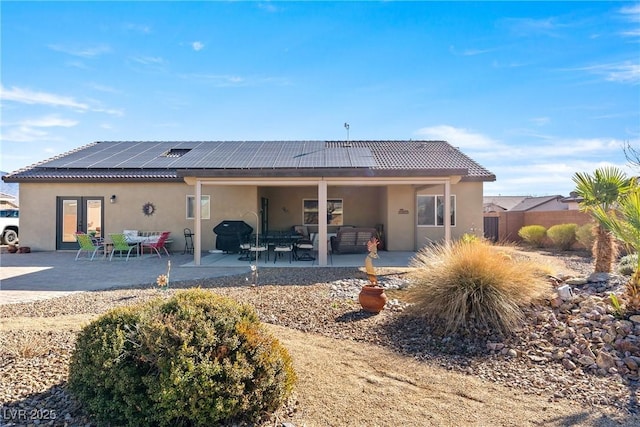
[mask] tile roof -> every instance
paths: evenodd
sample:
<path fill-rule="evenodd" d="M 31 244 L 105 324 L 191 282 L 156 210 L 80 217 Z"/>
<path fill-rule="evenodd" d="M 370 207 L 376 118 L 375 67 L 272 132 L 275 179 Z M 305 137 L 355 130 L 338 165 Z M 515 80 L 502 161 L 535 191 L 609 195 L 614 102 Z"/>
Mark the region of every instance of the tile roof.
<path fill-rule="evenodd" d="M 560 195 L 554 195 L 550 196 L 527 197 L 518 204 L 510 209 L 512 211 L 526 211 L 540 206 L 551 201 L 560 200 L 564 197 Z"/>
<path fill-rule="evenodd" d="M 183 176 L 190 175 L 207 176 L 316 176 L 320 173 L 327 176 L 428 176 L 463 175 L 463 181 L 494 181 L 496 176 L 445 141 L 194 141 L 111 141 L 106 142 L 96 142 L 20 170 L 3 177 L 7 182 L 101 180 L 124 181 L 181 181 Z"/>

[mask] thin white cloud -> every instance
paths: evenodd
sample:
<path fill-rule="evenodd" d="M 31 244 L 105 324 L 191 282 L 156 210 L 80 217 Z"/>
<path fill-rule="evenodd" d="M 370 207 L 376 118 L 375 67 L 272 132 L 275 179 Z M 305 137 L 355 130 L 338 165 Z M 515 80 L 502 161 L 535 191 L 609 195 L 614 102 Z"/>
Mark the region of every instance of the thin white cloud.
<path fill-rule="evenodd" d="M 262 2 L 258 3 L 258 8 L 267 12 L 272 13 L 278 12 L 280 9 L 273 3 L 269 1 L 265 2 Z"/>
<path fill-rule="evenodd" d="M 20 122 L 20 126 L 35 127 L 72 127 L 78 124 L 77 120 L 65 119 L 54 115 L 50 115 L 35 119 L 27 119 Z"/>
<path fill-rule="evenodd" d="M 109 86 L 97 83 L 88 83 L 87 86 L 92 89 L 98 91 L 108 93 L 119 94 L 123 92 L 110 86 Z"/>
<path fill-rule="evenodd" d="M 439 126 L 425 127 L 417 130 L 414 134 L 420 137 L 435 140 L 442 140 L 447 141 L 454 146 L 459 147 L 463 150 L 484 151 L 494 150 L 502 146 L 502 144 L 484 135 L 461 128 L 456 128 L 449 125 L 437 125 Z"/>
<path fill-rule="evenodd" d="M 549 117 L 538 117 L 530 119 L 531 122 L 538 126 L 544 126 L 550 123 L 550 121 L 551 121 Z"/>
<path fill-rule="evenodd" d="M 58 107 L 66 107 L 81 111 L 85 111 L 89 110 L 89 105 L 77 101 L 72 97 L 63 96 L 44 92 L 38 92 L 27 89 L 12 87 L 8 89 L 3 86 L 0 86 L 0 99 L 6 101 L 12 101 L 32 105 L 36 104 L 53 106 Z"/>
<path fill-rule="evenodd" d="M 50 49 L 70 55 L 75 56 L 86 58 L 91 58 L 95 57 L 111 52 L 111 48 L 107 45 L 101 45 L 86 47 L 72 47 L 55 44 L 47 45 Z"/>
<path fill-rule="evenodd" d="M 44 92 L 38 92 L 27 89 L 15 87 L 8 89 L 0 84 L 0 100 L 5 101 L 11 101 L 31 105 L 42 105 L 56 107 L 63 107 L 70 108 L 76 111 L 83 112 L 97 112 L 117 116 L 121 116 L 124 114 L 122 110 L 105 108 L 98 106 L 92 106 L 88 104 L 77 101 L 72 97 L 65 96 Z"/>
<path fill-rule="evenodd" d="M 475 56 L 493 52 L 497 50 L 499 50 L 495 48 L 480 49 L 474 48 L 476 49 L 470 48 L 459 51 L 454 46 L 450 46 L 449 52 L 450 51 L 453 55 L 460 56 Z"/>
<path fill-rule="evenodd" d="M 602 64 L 579 68 L 576 70 L 586 71 L 595 74 L 602 75 L 608 81 L 622 83 L 640 84 L 640 64 L 627 61 L 626 62 Z"/>
<path fill-rule="evenodd" d="M 569 26 L 559 22 L 558 18 L 554 17 L 548 17 L 546 18 L 537 19 L 529 18 L 507 18 L 502 20 L 501 23 L 507 27 L 512 33 L 518 36 L 531 36 L 542 35 L 555 37 L 558 29 Z"/>
<path fill-rule="evenodd" d="M 130 57 L 131 60 L 140 64 L 147 65 L 159 65 L 164 64 L 164 62 L 163 58 L 159 57 L 145 56 L 133 56 L 135 57 Z"/>
<path fill-rule="evenodd" d="M 44 140 L 48 133 L 44 131 L 37 128 L 32 128 L 24 126 L 18 126 L 20 127 L 11 128 L 6 131 L 3 131 L 3 140 L 7 141 L 20 142 L 28 142 L 35 141 Z"/>
<path fill-rule="evenodd" d="M 92 112 L 96 112 L 108 114 L 114 116 L 120 117 L 124 116 L 124 111 L 120 109 L 116 109 L 98 108 L 92 108 Z"/>
<path fill-rule="evenodd" d="M 192 73 L 190 74 L 183 74 L 179 76 L 184 79 L 195 80 L 199 80 L 213 85 L 219 87 L 235 87 L 258 86 L 268 85 L 279 86 L 285 86 L 290 84 L 289 80 L 285 78 L 275 77 L 256 77 L 254 76 L 246 77 L 235 75 L 205 74 Z"/>
<path fill-rule="evenodd" d="M 128 23 L 124 23 L 123 28 L 127 31 L 137 32 L 139 33 L 146 34 L 150 34 L 152 30 L 150 26 L 145 24 Z"/>
<path fill-rule="evenodd" d="M 244 78 L 240 76 L 230 75 L 201 74 L 191 74 L 189 75 L 184 75 L 181 77 L 188 79 L 195 79 L 202 80 L 207 82 L 212 83 L 216 86 L 222 87 L 237 86 L 245 86 L 246 82 Z"/>
<path fill-rule="evenodd" d="M 202 50 L 205 46 L 202 42 L 198 41 L 195 41 L 191 43 L 191 45 L 194 51 L 198 51 Z"/>
<path fill-rule="evenodd" d="M 608 155 L 617 151 L 621 151 L 624 144 L 623 140 L 612 138 L 564 138 L 551 135 L 539 135 L 532 132 L 518 131 L 519 136 L 527 136 L 526 142 L 522 142 L 518 145 L 509 145 L 483 134 L 463 128 L 458 128 L 448 125 L 439 125 L 419 129 L 414 134 L 422 138 L 448 141 L 452 146 L 460 147 L 463 152 L 473 153 L 472 157 L 485 158 L 500 162 L 506 157 L 515 162 L 524 160 L 554 158 L 561 156 L 596 157 L 600 155 Z M 495 156 L 499 151 L 500 157 Z"/>
<path fill-rule="evenodd" d="M 88 70 L 89 68 L 83 61 L 77 60 L 73 60 L 71 61 L 66 61 L 65 64 L 70 67 L 75 68 L 77 68 L 83 70 Z"/>
<path fill-rule="evenodd" d="M 581 159 L 566 158 L 566 161 L 536 162 L 530 162 L 524 167 L 520 164 L 500 164 L 490 167 L 491 171 L 496 174 L 496 182 L 484 183 L 484 195 L 529 195 L 533 196 L 554 195 L 567 195 L 576 188 L 572 178 L 576 172 L 585 172 L 590 173 L 599 168 L 606 166 L 614 166 L 619 168 L 629 175 L 637 174 L 637 171 L 633 171 L 628 164 L 618 163 L 602 160 L 596 160 L 592 161 Z M 535 194 L 522 194 L 522 188 L 536 188 Z"/>
<path fill-rule="evenodd" d="M 629 6 L 626 6 L 621 8 L 618 12 L 626 17 L 629 21 L 634 22 L 640 22 L 640 3 Z"/>
<path fill-rule="evenodd" d="M 623 141 L 610 138 L 593 138 L 589 139 L 583 138 L 562 138 L 546 136 L 544 139 L 533 139 L 526 144 L 522 144 L 518 146 L 511 146 L 500 153 L 513 161 L 524 161 L 528 162 L 532 159 L 545 159 L 563 157 L 588 158 L 600 157 L 609 155 L 614 152 L 622 150 Z"/>
<path fill-rule="evenodd" d="M 49 140 L 56 139 L 51 137 L 51 134 L 45 129 L 53 127 L 65 127 L 69 128 L 75 126 L 79 123 L 75 120 L 67 119 L 54 115 L 50 115 L 42 117 L 22 120 L 16 123 L 3 123 L 3 140 L 15 142 L 25 142 Z"/>

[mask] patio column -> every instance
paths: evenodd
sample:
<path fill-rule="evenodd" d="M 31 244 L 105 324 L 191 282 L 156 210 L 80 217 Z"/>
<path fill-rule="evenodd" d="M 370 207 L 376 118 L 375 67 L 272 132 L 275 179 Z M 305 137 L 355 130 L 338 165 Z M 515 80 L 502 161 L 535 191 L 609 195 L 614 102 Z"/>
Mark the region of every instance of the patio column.
<path fill-rule="evenodd" d="M 321 179 L 318 183 L 318 231 L 317 238 L 319 239 L 318 244 L 318 262 L 319 266 L 327 266 L 327 214 L 326 216 L 327 208 L 327 181 Z"/>
<path fill-rule="evenodd" d="M 445 232 L 444 238 L 446 243 L 449 243 L 451 240 L 451 202 L 450 198 L 451 188 L 450 179 L 447 179 L 444 183 L 444 213 L 443 218 L 444 222 Z"/>
<path fill-rule="evenodd" d="M 196 180 L 195 189 L 195 202 L 194 200 L 195 207 L 194 230 L 195 239 L 194 242 L 194 265 L 197 266 L 201 265 L 201 204 L 202 184 L 201 180 Z"/>

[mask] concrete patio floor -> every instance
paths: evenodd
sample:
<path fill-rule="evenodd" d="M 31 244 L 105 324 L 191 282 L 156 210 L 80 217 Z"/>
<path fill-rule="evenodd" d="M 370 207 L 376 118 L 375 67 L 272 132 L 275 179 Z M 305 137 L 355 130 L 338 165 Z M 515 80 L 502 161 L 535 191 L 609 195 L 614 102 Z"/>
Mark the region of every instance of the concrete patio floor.
<path fill-rule="evenodd" d="M 249 274 L 252 262 L 238 259 L 240 254 L 202 253 L 201 266 L 194 266 L 192 254 L 173 253 L 170 257 L 164 256 L 160 258 L 147 254 L 139 258 L 131 258 L 128 262 L 123 258 L 114 257 L 113 262 L 98 254 L 93 261 L 83 257 L 75 262 L 75 251 L 46 251 L 23 254 L 10 254 L 4 251 L 0 255 L 0 304 L 23 302 L 66 295 L 72 292 L 76 292 L 135 286 L 153 286 L 158 275 L 167 273 L 168 261 L 171 261 L 170 281 L 194 280 L 242 274 Z M 268 261 L 261 257 L 257 262 L 258 268 L 303 268 L 364 267 L 365 254 L 332 255 L 329 259 L 330 265 L 326 267 L 317 266 L 317 261 L 295 261 L 289 262 L 287 257 L 280 258 L 274 263 L 272 253 Z M 415 252 L 389 252 L 381 251 L 378 258 L 374 263 L 376 267 L 406 267 Z"/>
<path fill-rule="evenodd" d="M 222 253 L 213 251 L 213 253 L 203 253 L 201 259 L 201 267 L 241 267 L 246 266 L 251 263 L 256 263 L 256 261 L 248 261 L 236 253 Z M 310 253 L 314 260 L 310 261 L 297 260 L 289 261 L 289 255 L 286 253 L 274 260 L 274 254 L 272 251 L 268 257 L 262 256 L 257 260 L 257 264 L 261 267 L 295 268 L 306 267 L 319 267 L 317 253 Z M 404 267 L 408 266 L 410 260 L 416 252 L 392 251 L 394 252 L 380 251 L 379 256 L 374 262 L 375 265 L 381 267 Z M 362 253 L 358 254 L 330 254 L 327 259 L 329 265 L 327 267 L 363 267 L 366 255 L 367 254 Z M 183 266 L 194 266 L 192 261 Z"/>

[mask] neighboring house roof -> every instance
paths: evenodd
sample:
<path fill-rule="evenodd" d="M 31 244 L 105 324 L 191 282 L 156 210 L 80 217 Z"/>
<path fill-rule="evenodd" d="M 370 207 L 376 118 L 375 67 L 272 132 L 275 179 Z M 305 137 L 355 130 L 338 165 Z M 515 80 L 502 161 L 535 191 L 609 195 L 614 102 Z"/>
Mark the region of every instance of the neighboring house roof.
<path fill-rule="evenodd" d="M 15 196 L 7 193 L 1 192 L 0 193 L 0 204 L 4 206 L 7 206 L 11 208 L 18 208 L 18 201 Z"/>
<path fill-rule="evenodd" d="M 484 196 L 483 199 L 484 212 L 497 211 L 504 211 L 509 210 L 516 206 L 529 196 Z"/>
<path fill-rule="evenodd" d="M 564 197 L 560 195 L 554 195 L 552 196 L 528 197 L 523 200 L 514 207 L 509 210 L 512 211 L 527 211 L 536 208 L 553 201 L 560 201 Z"/>
<path fill-rule="evenodd" d="M 560 200 L 564 203 L 580 203 L 584 200 L 583 197 L 579 196 L 577 192 L 573 191 L 572 191 L 568 197 L 565 197 Z"/>
<path fill-rule="evenodd" d="M 353 177 L 434 176 L 462 175 L 462 181 L 495 181 L 495 175 L 445 141 L 199 141 L 113 141 L 92 143 L 56 157 L 17 171 L 3 177 L 6 182 L 57 181 L 182 181 L 184 176 L 231 177 L 269 176 L 276 177 L 316 176 L 320 173 L 325 176 Z"/>
<path fill-rule="evenodd" d="M 540 210 L 541 207 L 548 208 L 548 210 L 558 210 L 559 203 L 566 203 L 567 198 L 560 195 L 555 195 L 551 196 L 541 196 L 537 197 L 529 196 L 487 196 L 483 197 L 483 209 L 484 213 L 505 211 L 527 211 L 535 209 Z M 560 210 L 565 210 L 567 207 L 560 207 Z"/>

